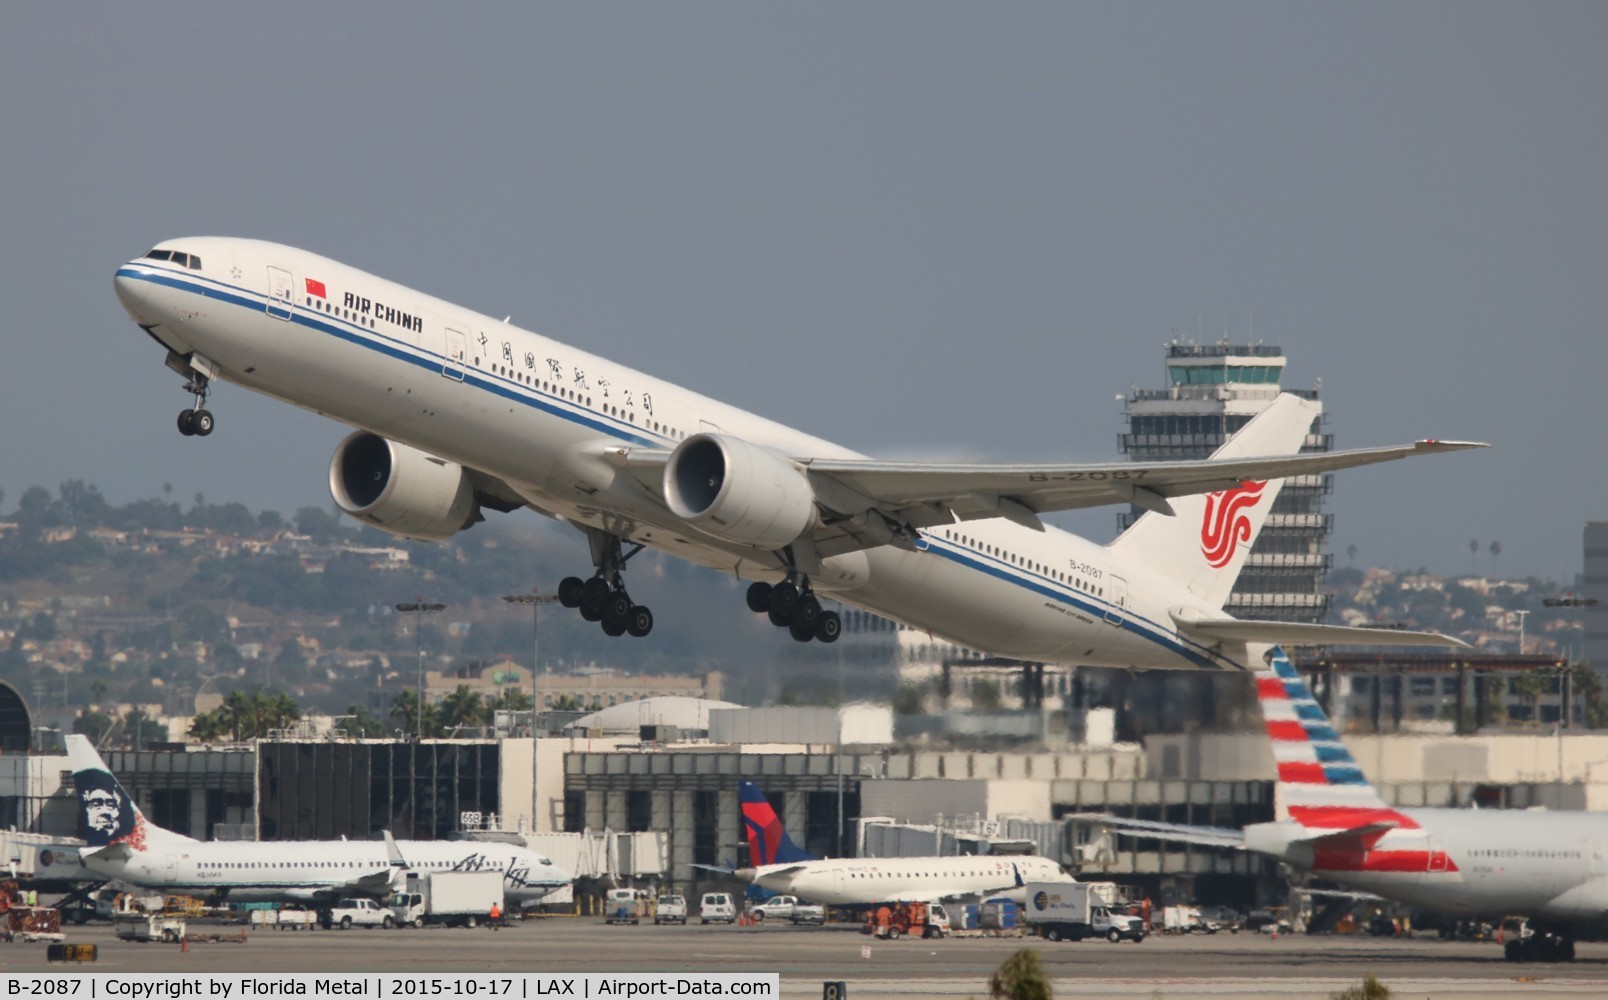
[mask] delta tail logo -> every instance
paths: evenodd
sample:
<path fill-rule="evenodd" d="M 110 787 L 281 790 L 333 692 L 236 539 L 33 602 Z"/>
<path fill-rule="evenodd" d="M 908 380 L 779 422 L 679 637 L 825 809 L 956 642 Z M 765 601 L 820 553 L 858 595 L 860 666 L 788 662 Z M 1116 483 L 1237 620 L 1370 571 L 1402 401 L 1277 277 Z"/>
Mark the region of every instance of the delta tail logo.
<path fill-rule="evenodd" d="M 1211 568 L 1222 568 L 1233 559 L 1239 545 L 1250 540 L 1253 532 L 1248 513 L 1260 500 L 1266 481 L 1245 481 L 1235 488 L 1207 495 L 1201 535 L 1202 552 Z"/>

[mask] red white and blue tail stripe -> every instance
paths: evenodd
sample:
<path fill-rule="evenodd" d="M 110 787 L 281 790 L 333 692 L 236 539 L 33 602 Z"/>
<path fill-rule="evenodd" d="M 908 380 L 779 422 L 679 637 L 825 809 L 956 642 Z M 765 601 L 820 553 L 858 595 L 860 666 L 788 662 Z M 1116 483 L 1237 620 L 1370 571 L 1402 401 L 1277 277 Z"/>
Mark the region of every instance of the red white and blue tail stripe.
<path fill-rule="evenodd" d="M 1257 676 L 1257 689 L 1276 764 L 1280 794 L 1292 820 L 1315 831 L 1350 830 L 1379 823 L 1402 829 L 1416 828 L 1416 823 L 1384 802 L 1343 743 L 1281 646 L 1272 648 L 1272 672 Z"/>

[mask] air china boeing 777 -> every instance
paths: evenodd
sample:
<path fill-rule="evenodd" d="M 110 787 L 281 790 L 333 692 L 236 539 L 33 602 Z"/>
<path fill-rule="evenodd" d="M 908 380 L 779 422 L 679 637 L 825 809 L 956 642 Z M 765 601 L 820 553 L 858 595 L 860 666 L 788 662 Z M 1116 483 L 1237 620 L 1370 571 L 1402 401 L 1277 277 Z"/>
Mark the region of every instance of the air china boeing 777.
<path fill-rule="evenodd" d="M 267 901 L 329 903 L 342 896 L 385 896 L 399 871 L 502 871 L 506 902 L 513 908 L 531 905 L 573 880 L 571 875 L 537 852 L 505 843 L 473 841 L 225 841 L 201 842 L 151 824 L 84 735 L 69 735 L 65 738 L 80 811 L 80 833 L 86 845 L 78 850 L 79 862 L 90 875 L 148 888 L 222 898 L 236 902 Z"/>
<path fill-rule="evenodd" d="M 1282 396 L 1206 461 L 1080 465 L 951 465 L 878 461 L 596 356 L 305 251 L 261 241 L 210 237 L 170 240 L 116 269 L 115 290 L 128 313 L 161 347 L 195 401 L 177 420 L 183 435 L 211 435 L 210 389 L 221 378 L 356 427 L 337 447 L 328 473 L 332 495 L 347 514 L 399 536 L 441 541 L 482 519 L 482 510 L 527 507 L 569 522 L 587 534 L 594 573 L 563 579 L 558 596 L 611 635 L 645 636 L 653 615 L 627 595 L 622 571 L 645 545 L 751 580 L 747 605 L 800 640 L 835 641 L 842 623 L 816 596 L 821 593 L 980 651 L 1034 661 L 1142 668 L 1244 669 L 1246 642 L 1458 644 L 1445 636 L 1233 619 L 1221 609 L 1284 478 L 1476 445 L 1442 441 L 1322 454 L 1302 454 L 1316 409 L 1295 396 Z M 1108 504 L 1136 504 L 1148 513 L 1105 547 L 1041 523 L 1043 513 Z"/>

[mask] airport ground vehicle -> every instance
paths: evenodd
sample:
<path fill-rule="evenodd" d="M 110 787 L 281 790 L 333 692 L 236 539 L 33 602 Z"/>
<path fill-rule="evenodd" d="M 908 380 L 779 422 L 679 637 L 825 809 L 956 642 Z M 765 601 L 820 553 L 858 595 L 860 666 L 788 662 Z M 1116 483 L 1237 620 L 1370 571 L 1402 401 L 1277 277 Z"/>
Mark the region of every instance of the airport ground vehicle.
<path fill-rule="evenodd" d="M 941 903 L 906 902 L 885 904 L 876 908 L 869 913 L 863 932 L 881 938 L 893 940 L 903 936 L 919 937 L 924 939 L 941 938 L 951 933 L 951 924 L 947 912 Z"/>
<path fill-rule="evenodd" d="M 700 924 L 707 924 L 712 921 L 730 923 L 736 923 L 737 911 L 730 894 L 722 892 L 703 893 L 699 909 Z"/>
<path fill-rule="evenodd" d="M 644 902 L 639 890 L 627 888 L 616 888 L 608 891 L 605 903 L 605 922 L 609 924 L 623 923 L 636 924 L 640 923 Z"/>
<path fill-rule="evenodd" d="M 1116 884 L 1107 882 L 1086 883 L 1027 883 L 1023 920 L 1039 936 L 1049 941 L 1074 940 L 1098 936 L 1115 943 L 1125 939 L 1137 942 L 1144 940 L 1145 932 L 1142 919 L 1116 910 L 1120 903 Z"/>
<path fill-rule="evenodd" d="M 654 912 L 654 924 L 669 923 L 686 923 L 688 914 L 687 906 L 684 896 L 669 894 L 658 897 Z"/>
<path fill-rule="evenodd" d="M 468 871 L 409 872 L 401 888 L 389 898 L 389 913 L 394 923 L 406 927 L 416 927 L 431 924 L 474 927 L 489 917 L 494 905 L 500 909 L 504 898 L 503 874 L 498 870 Z"/>
<path fill-rule="evenodd" d="M 112 918 L 114 933 L 119 940 L 177 942 L 187 935 L 187 913 L 183 908 L 171 905 L 161 896 L 141 896 L 123 892 L 115 897 Z"/>
<path fill-rule="evenodd" d="M 760 921 L 786 920 L 795 924 L 813 923 L 822 924 L 825 920 L 824 907 L 804 902 L 791 895 L 775 895 L 751 907 L 750 912 L 754 919 Z"/>
<path fill-rule="evenodd" d="M 390 928 L 397 923 L 391 910 L 368 898 L 347 898 L 338 900 L 330 907 L 320 911 L 320 923 L 326 930 L 335 927 L 345 930 L 356 926 Z"/>
<path fill-rule="evenodd" d="M 1170 905 L 1162 910 L 1162 931 L 1170 934 L 1200 932 L 1214 934 L 1223 927 L 1222 923 L 1196 905 Z"/>

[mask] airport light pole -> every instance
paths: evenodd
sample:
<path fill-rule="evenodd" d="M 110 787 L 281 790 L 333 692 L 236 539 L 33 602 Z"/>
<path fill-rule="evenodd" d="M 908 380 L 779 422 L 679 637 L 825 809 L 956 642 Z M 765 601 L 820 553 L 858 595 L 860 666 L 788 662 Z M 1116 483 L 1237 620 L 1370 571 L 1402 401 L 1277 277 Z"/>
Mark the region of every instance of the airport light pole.
<path fill-rule="evenodd" d="M 416 614 L 417 678 L 416 703 L 416 741 L 422 742 L 423 726 L 423 715 L 425 700 L 424 667 L 422 644 L 422 616 L 427 613 L 438 613 L 446 609 L 446 605 L 442 603 L 425 603 L 421 598 L 411 603 L 399 603 L 394 606 L 398 612 Z"/>
<path fill-rule="evenodd" d="M 505 595 L 501 598 L 510 604 L 531 606 L 533 614 L 533 650 L 530 691 L 531 698 L 530 733 L 532 741 L 531 760 L 532 771 L 531 784 L 531 835 L 537 833 L 539 798 L 537 786 L 537 677 L 539 670 L 539 612 L 542 605 L 558 602 L 558 596 L 540 594 L 539 588 L 533 587 L 529 594 Z"/>

